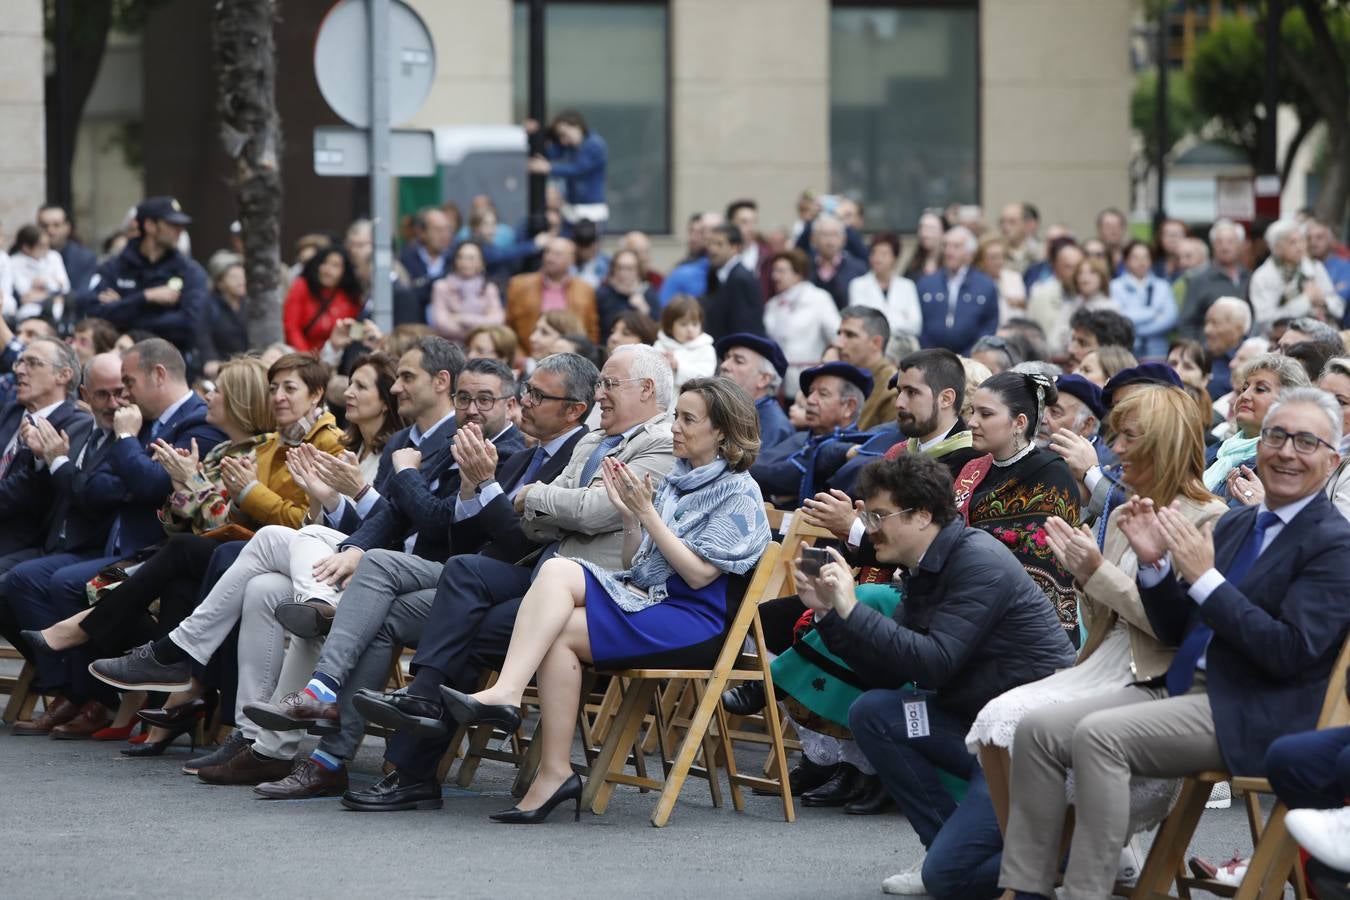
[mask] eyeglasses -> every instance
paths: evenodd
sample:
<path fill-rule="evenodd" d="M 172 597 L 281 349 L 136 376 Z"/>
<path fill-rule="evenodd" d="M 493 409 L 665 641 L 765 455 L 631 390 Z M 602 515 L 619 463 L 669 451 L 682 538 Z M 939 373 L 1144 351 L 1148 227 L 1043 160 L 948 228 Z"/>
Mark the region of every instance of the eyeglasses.
<path fill-rule="evenodd" d="M 1260 433 L 1260 442 L 1266 447 L 1276 450 L 1282 449 L 1289 440 L 1293 440 L 1295 450 L 1303 454 L 1311 454 L 1317 451 L 1319 445 L 1324 445 L 1334 451 L 1338 448 L 1310 432 L 1291 433 L 1280 427 L 1270 427 L 1263 429 Z"/>
<path fill-rule="evenodd" d="M 92 392 L 92 398 L 96 403 L 105 404 L 111 400 L 120 400 L 124 394 L 123 389 L 119 388 L 114 390 L 99 389 Z"/>
<path fill-rule="evenodd" d="M 540 405 L 545 401 L 583 402 L 570 397 L 545 394 L 530 385 L 522 392 L 521 399 L 521 403 L 526 406 L 533 407 Z"/>
<path fill-rule="evenodd" d="M 466 392 L 458 392 L 453 395 L 453 403 L 457 409 L 467 409 L 471 404 L 475 404 L 480 411 L 489 412 L 499 400 L 506 400 L 511 398 L 505 396 L 501 397 L 488 394 L 481 394 L 473 395 Z"/>
<path fill-rule="evenodd" d="M 15 365 L 22 364 L 27 368 L 38 369 L 45 367 L 52 367 L 52 364 L 36 356 L 27 355 L 19 357 L 15 362 Z"/>
<path fill-rule="evenodd" d="M 622 385 L 628 383 L 645 380 L 639 377 L 623 379 L 618 379 L 610 377 L 599 379 L 598 388 L 607 392 L 612 392 Z"/>
<path fill-rule="evenodd" d="M 914 508 L 906 508 L 894 512 L 883 514 L 869 511 L 859 512 L 859 517 L 864 525 L 865 529 L 871 531 L 879 529 L 883 521 L 889 518 L 907 513 L 912 512 Z"/>

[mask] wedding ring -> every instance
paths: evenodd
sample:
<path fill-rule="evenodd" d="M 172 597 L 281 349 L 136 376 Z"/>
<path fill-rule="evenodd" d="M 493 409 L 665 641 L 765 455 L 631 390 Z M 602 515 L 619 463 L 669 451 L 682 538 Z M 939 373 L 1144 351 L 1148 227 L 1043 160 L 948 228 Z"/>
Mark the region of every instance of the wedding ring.
<path fill-rule="evenodd" d="M 1251 490 L 1247 490 L 1243 492 L 1243 498 L 1250 498 L 1253 496 L 1253 492 Z"/>

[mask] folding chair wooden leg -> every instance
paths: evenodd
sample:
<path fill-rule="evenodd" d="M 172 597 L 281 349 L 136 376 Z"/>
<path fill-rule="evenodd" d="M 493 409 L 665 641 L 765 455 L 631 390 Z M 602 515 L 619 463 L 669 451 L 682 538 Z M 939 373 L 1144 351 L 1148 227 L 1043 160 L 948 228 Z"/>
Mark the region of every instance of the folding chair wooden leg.
<path fill-rule="evenodd" d="M 35 667 L 29 662 L 25 661 L 19 674 L 16 678 L 3 714 L 4 723 L 12 723 L 19 720 L 29 718 L 35 706 L 39 695 L 32 689 L 36 673 Z"/>
<path fill-rule="evenodd" d="M 1183 865 L 1190 839 L 1202 815 L 1214 781 L 1188 778 L 1184 780 L 1180 795 L 1173 809 L 1161 826 L 1131 896 L 1133 900 L 1159 900 L 1170 896 L 1170 889 Z"/>
<path fill-rule="evenodd" d="M 716 675 L 708 682 L 706 691 L 701 698 L 689 723 L 688 729 L 669 772 L 651 821 L 655 827 L 662 827 L 668 822 L 678 796 L 706 734 L 727 680 L 726 675 Z"/>
<path fill-rule="evenodd" d="M 1284 823 L 1287 810 L 1283 803 L 1277 802 L 1261 831 L 1261 838 L 1249 863 L 1249 869 L 1236 896 L 1240 900 L 1277 900 L 1284 896 L 1285 887 L 1298 865 L 1298 845 L 1288 833 Z M 1306 887 L 1301 891 L 1296 883 L 1296 896 L 1306 897 Z"/>
<path fill-rule="evenodd" d="M 606 810 L 615 785 L 606 778 L 609 773 L 620 774 L 627 759 L 630 748 L 634 749 L 642 723 L 658 685 L 654 680 L 639 680 L 625 689 L 616 715 L 610 726 L 604 743 L 592 767 L 583 792 L 582 804 L 598 815 Z"/>
<path fill-rule="evenodd" d="M 789 782 L 789 770 L 787 764 L 783 736 L 786 723 L 780 720 L 779 712 L 774 690 L 770 662 L 764 654 L 763 649 L 766 645 L 760 616 L 757 611 L 752 620 L 752 631 L 756 642 L 761 651 L 758 655 L 759 663 L 768 700 L 765 710 L 765 717 L 768 724 L 768 733 L 772 737 L 771 751 L 778 774 L 778 779 L 785 820 L 790 823 L 795 822 L 795 814 L 794 803 Z"/>

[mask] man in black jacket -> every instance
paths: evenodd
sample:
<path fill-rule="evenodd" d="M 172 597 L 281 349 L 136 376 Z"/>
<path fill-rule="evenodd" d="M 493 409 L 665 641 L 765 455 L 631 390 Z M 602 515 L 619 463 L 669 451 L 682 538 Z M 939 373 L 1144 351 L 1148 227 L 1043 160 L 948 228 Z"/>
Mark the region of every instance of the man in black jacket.
<path fill-rule="evenodd" d="M 904 567 L 903 600 L 893 619 L 857 601 L 849 565 L 835 550 L 817 577 L 808 577 L 798 563 L 797 580 L 801 600 L 816 613 L 816 626 L 828 650 L 846 662 L 868 688 L 849 708 L 849 726 L 859 746 L 928 849 L 958 805 L 939 781 L 940 770 L 980 784 L 979 767 L 964 741 L 976 714 L 986 703 L 1011 688 L 1045 677 L 1073 663 L 1074 651 L 1050 602 L 1009 550 L 988 533 L 966 526 L 956 509 L 950 472 L 939 462 L 922 455 L 903 454 L 895 460 L 872 463 L 859 477 L 858 494 L 865 500 L 864 519 L 879 561 Z M 974 879 L 979 872 L 947 872 L 942 880 L 925 870 L 918 886 L 939 897 L 968 895 L 969 886 L 947 883 L 949 879 Z M 984 821 L 997 826 L 990 814 Z"/>
<path fill-rule="evenodd" d="M 704 309 L 704 331 L 716 340 L 733 333 L 765 334 L 763 318 L 763 300 L 758 279 L 740 263 L 740 254 L 743 248 L 743 238 L 739 228 L 729 223 L 710 228 L 705 237 L 705 250 L 709 264 L 707 290 L 701 301 Z"/>

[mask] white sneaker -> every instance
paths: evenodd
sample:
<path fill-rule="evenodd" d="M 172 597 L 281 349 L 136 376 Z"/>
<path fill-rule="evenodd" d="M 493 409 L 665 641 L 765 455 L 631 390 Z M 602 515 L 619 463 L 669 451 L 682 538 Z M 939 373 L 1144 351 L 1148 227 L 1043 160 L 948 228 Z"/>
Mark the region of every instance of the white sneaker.
<path fill-rule="evenodd" d="M 1131 837 L 1130 841 L 1122 849 L 1119 857 L 1117 881 L 1122 884 L 1133 885 L 1137 882 L 1142 866 L 1143 855 L 1140 851 L 1138 843 L 1138 835 Z"/>
<path fill-rule="evenodd" d="M 927 896 L 927 891 L 922 880 L 921 872 L 925 857 L 920 857 L 909 869 L 901 873 L 886 878 L 882 883 L 882 892 L 888 894 L 906 896 Z"/>
<path fill-rule="evenodd" d="M 1204 806 L 1208 809 L 1227 809 L 1231 807 L 1232 799 L 1231 785 L 1227 782 L 1219 782 L 1214 785 L 1209 799 Z"/>
<path fill-rule="evenodd" d="M 1286 818 L 1286 826 L 1291 836 L 1312 856 L 1322 863 L 1334 869 L 1345 871 L 1350 869 L 1350 807 L 1332 810 L 1312 809 L 1299 809 L 1290 811 Z"/>

